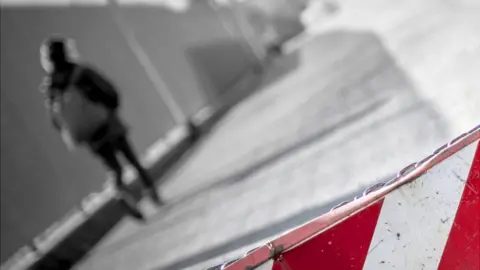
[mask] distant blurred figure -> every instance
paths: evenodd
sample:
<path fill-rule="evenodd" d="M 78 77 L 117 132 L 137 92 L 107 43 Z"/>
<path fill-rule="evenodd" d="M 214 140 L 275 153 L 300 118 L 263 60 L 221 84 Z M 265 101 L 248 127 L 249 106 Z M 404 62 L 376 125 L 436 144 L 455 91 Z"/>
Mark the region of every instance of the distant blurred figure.
<path fill-rule="evenodd" d="M 55 129 L 60 132 L 62 138 L 69 150 L 74 150 L 77 145 L 85 145 L 114 173 L 116 185 L 124 205 L 129 213 L 139 219 L 144 219 L 143 213 L 139 210 L 131 193 L 123 182 L 123 169 L 117 155 L 120 153 L 133 165 L 153 200 L 159 205 L 163 203 L 154 187 L 154 182 L 140 163 L 127 137 L 128 129 L 124 123 L 119 119 L 118 111 L 120 104 L 118 93 L 111 82 L 92 68 L 76 61 L 78 55 L 76 51 L 74 41 L 58 36 L 52 36 L 42 43 L 40 50 L 41 64 L 47 74 L 41 86 L 41 91 L 45 96 L 47 110 Z"/>

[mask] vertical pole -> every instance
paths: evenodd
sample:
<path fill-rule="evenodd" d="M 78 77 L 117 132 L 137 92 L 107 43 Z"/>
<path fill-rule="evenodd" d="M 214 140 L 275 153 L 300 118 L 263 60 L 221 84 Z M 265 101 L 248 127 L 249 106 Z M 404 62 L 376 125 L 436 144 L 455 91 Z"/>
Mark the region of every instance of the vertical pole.
<path fill-rule="evenodd" d="M 108 0 L 114 21 L 126 41 L 128 45 L 135 55 L 138 61 L 143 68 L 159 94 L 167 106 L 176 124 L 181 125 L 189 122 L 186 115 L 185 115 L 169 90 L 168 87 L 155 66 L 151 61 L 144 49 L 135 37 L 133 30 L 129 28 L 127 24 L 124 22 L 120 7 L 117 0 Z"/>

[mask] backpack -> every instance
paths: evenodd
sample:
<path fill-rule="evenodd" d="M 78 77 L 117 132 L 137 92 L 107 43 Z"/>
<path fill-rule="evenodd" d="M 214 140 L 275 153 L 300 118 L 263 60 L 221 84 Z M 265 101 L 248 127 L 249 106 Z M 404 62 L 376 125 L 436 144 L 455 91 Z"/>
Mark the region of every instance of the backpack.
<path fill-rule="evenodd" d="M 62 129 L 62 136 L 67 132 L 70 139 L 76 143 L 81 143 L 90 139 L 95 132 L 108 122 L 110 110 L 101 104 L 89 100 L 82 89 L 79 89 L 76 83 L 75 83 L 82 71 L 82 67 L 76 66 L 73 72 L 68 85 L 64 92 L 57 96 L 53 102 L 51 109 L 52 117 L 56 118 Z"/>
<path fill-rule="evenodd" d="M 101 96 L 101 100 L 97 100 L 109 108 L 114 110 L 118 108 L 119 104 L 119 96 L 114 86 L 107 80 L 102 76 L 92 69 L 84 68 L 83 70 L 85 74 L 89 80 L 89 85 L 85 85 L 84 87 L 94 91 Z M 93 89 L 91 89 L 93 85 Z"/>

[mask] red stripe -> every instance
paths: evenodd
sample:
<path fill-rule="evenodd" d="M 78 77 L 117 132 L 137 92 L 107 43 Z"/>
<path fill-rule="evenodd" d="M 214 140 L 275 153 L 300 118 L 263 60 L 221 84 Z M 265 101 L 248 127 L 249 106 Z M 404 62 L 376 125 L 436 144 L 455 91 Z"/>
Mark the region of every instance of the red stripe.
<path fill-rule="evenodd" d="M 283 256 L 283 261 L 275 263 L 274 269 L 291 270 L 315 270 L 322 269 L 349 270 L 362 269 L 365 261 L 383 203 L 383 199 L 359 212 L 337 225 L 318 235 L 297 247 L 287 252 Z"/>
<path fill-rule="evenodd" d="M 480 143 L 477 147 L 476 152 L 459 206 L 442 258 L 439 265 L 438 270 L 461 270 L 480 269 Z"/>
<path fill-rule="evenodd" d="M 292 270 L 288 268 L 290 267 L 283 262 L 279 262 L 278 261 L 274 262 L 274 263 L 272 267 L 272 270 Z"/>

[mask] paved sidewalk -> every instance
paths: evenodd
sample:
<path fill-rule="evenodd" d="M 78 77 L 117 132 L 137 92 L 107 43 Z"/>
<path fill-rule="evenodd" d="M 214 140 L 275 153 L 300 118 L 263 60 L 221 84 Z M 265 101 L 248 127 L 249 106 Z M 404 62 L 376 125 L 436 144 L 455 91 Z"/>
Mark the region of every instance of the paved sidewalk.
<path fill-rule="evenodd" d="M 361 3 L 341 0 L 341 14 L 326 26 L 310 29 L 316 35 L 297 50 L 276 61 L 264 79 L 262 90 L 251 96 L 228 114 L 191 154 L 179 168 L 168 176 L 160 190 L 169 202 L 169 206 L 156 212 L 147 202 L 144 208 L 152 213 L 151 219 L 145 227 L 125 219 L 76 269 L 198 269 L 240 255 L 253 243 L 260 242 L 323 213 L 336 203 L 357 193 L 374 182 L 387 179 L 408 163 L 419 160 L 450 139 L 478 124 L 480 92 L 474 89 L 480 85 L 472 70 L 480 70 L 480 34 L 478 20 L 467 6 L 456 5 L 453 1 L 392 1 L 369 0 Z M 275 75 L 281 71 L 288 73 L 280 78 Z"/>

